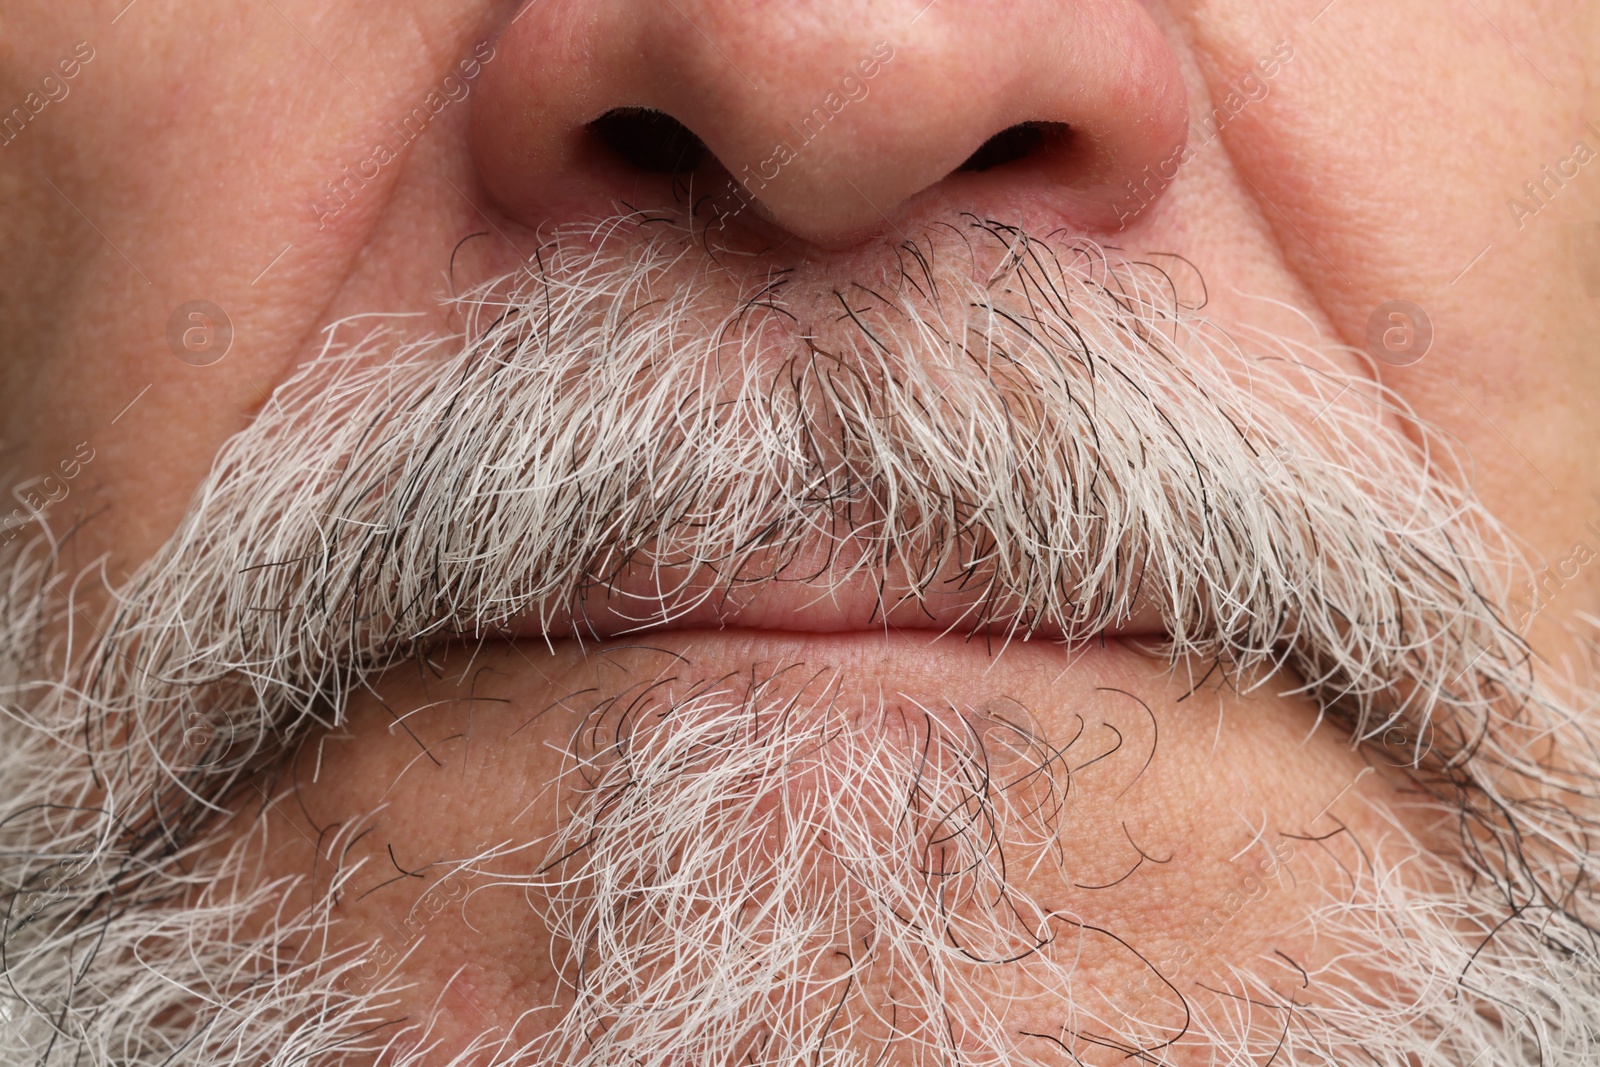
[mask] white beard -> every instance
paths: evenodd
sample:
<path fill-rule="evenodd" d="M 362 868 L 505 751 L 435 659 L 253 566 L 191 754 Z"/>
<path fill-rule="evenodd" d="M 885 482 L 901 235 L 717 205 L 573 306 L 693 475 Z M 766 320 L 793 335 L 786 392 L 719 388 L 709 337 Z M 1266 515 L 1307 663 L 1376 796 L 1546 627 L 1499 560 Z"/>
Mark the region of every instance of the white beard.
<path fill-rule="evenodd" d="M 736 279 L 699 261 L 696 236 L 615 222 L 590 244 L 568 234 L 531 270 L 469 294 L 465 335 L 394 346 L 379 329 L 349 348 L 330 343 L 221 454 L 172 540 L 120 590 L 97 635 L 65 629 L 66 607 L 40 593 L 55 566 L 45 538 L 16 559 L 3 618 L 10 713 L 0 728 L 0 892 L 10 897 L 0 1004 L 0 1061 L 96 1064 L 350 1063 L 385 1048 L 394 1064 L 443 1064 L 426 1020 L 385 1027 L 399 975 L 351 983 L 359 956 L 326 950 L 334 882 L 305 915 L 272 913 L 281 886 L 249 887 L 261 842 L 248 836 L 219 858 L 210 828 L 243 783 L 313 728 L 336 725 L 351 689 L 436 642 L 491 637 L 525 617 L 583 632 L 580 599 L 628 568 L 667 578 L 667 592 L 625 621 L 644 627 L 691 609 L 716 590 L 671 582 L 685 571 L 781 581 L 795 550 L 823 541 L 905 601 L 965 566 L 978 593 L 961 624 L 1019 638 L 1039 629 L 1081 639 L 1128 618 L 1144 597 L 1161 612 L 1173 656 L 1209 656 L 1240 677 L 1271 678 L 1281 666 L 1359 741 L 1398 725 L 1418 740 L 1418 780 L 1463 814 L 1463 834 L 1511 847 L 1446 858 L 1422 853 L 1398 828 L 1311 921 L 1351 954 L 1312 975 L 1290 1011 L 1279 973 L 1238 973 L 1236 1011 L 1192 1012 L 1177 1037 L 1163 1017 L 1068 998 L 1074 1018 L 1052 1036 L 1021 1039 L 959 962 L 941 959 L 951 915 L 924 914 L 915 938 L 899 920 L 928 904 L 924 840 L 850 836 L 895 814 L 905 795 L 837 788 L 783 832 L 828 835 L 846 892 L 822 899 L 776 854 L 745 870 L 724 860 L 743 824 L 727 824 L 714 783 L 753 779 L 782 797 L 796 745 L 843 783 L 866 761 L 905 775 L 904 746 L 864 747 L 849 729 L 820 747 L 811 731 L 730 748 L 686 772 L 645 780 L 636 809 L 578 812 L 564 839 L 520 845 L 558 853 L 589 820 L 606 820 L 601 846 L 573 859 L 589 889 L 571 894 L 548 885 L 551 935 L 582 944 L 663 861 L 641 843 L 693 828 L 708 867 L 674 859 L 696 946 L 663 965 L 654 950 L 666 912 L 610 933 L 564 1023 L 527 1049 L 484 1044 L 497 1064 L 723 1063 L 774 1063 L 816 1062 L 819 1006 L 838 1003 L 837 1034 L 880 1035 L 905 1062 L 1058 1063 L 1093 1046 L 1159 1062 L 1442 1062 L 1473 1066 L 1590 1063 L 1600 1021 L 1600 976 L 1589 939 L 1597 908 L 1586 878 L 1596 770 L 1583 726 L 1591 698 L 1538 677 L 1505 615 L 1506 537 L 1468 494 L 1439 439 L 1416 445 L 1395 428 L 1393 400 L 1280 340 L 1253 357 L 1167 303 L 1160 273 L 1085 244 L 1047 244 L 990 223 L 928 236 L 918 269 L 822 309 L 786 316 L 781 278 Z M 1073 976 L 1036 941 L 1061 935 L 1045 904 L 1011 894 L 1011 919 L 963 912 L 996 951 L 1027 944 L 1036 979 L 1070 992 Z M 664 715 L 646 757 L 764 711 L 757 693 L 714 692 Z M 930 793 L 992 808 L 1002 833 L 1047 843 L 1049 826 L 1015 815 L 1006 796 L 974 797 L 954 771 Z M 884 971 L 940 975 L 907 994 L 905 1030 L 860 998 Z M 881 949 L 830 971 L 829 938 L 865 927 Z M 974 756 L 956 722 L 927 716 L 921 737 L 941 736 L 952 768 Z M 731 896 L 757 884 L 774 902 L 753 934 Z M 1529 757 L 1530 738 L 1562 738 L 1560 766 Z M 1381 991 L 1362 976 L 1376 959 L 1393 978 Z M 604 1041 L 586 1027 L 596 1016 L 614 1021 Z M 498 852 L 460 865 L 489 873 Z M 772 954 L 796 962 L 780 982 Z"/>
<path fill-rule="evenodd" d="M 1022 888 L 1026 868 L 1076 861 L 1053 848 L 1062 824 L 1073 816 L 1070 781 L 1085 752 L 1053 747 L 1020 718 L 956 709 L 850 704 L 848 678 L 814 676 L 794 689 L 780 676 L 704 684 L 671 700 L 610 699 L 581 725 L 569 775 L 576 812 L 527 873 L 508 876 L 503 859 L 464 866 L 474 892 L 508 886 L 531 891 L 572 983 L 557 1024 L 520 1043 L 484 1035 L 498 1062 L 612 1064 L 968 1064 L 974 1067 L 1045 1067 L 1063 1062 L 1288 1063 L 1526 1062 L 1537 1048 L 1557 1062 L 1581 1062 L 1595 1022 L 1594 958 L 1553 942 L 1561 923 L 1518 922 L 1494 931 L 1506 912 L 1491 886 L 1470 886 L 1461 868 L 1425 852 L 1397 824 L 1326 898 L 1303 923 L 1323 940 L 1324 962 L 1310 970 L 1270 954 L 1195 986 L 1194 976 Z M 1292 878 L 1293 844 L 1281 842 L 1254 863 L 1262 893 Z M 1140 965 L 1138 980 L 1105 978 L 1107 957 Z"/>

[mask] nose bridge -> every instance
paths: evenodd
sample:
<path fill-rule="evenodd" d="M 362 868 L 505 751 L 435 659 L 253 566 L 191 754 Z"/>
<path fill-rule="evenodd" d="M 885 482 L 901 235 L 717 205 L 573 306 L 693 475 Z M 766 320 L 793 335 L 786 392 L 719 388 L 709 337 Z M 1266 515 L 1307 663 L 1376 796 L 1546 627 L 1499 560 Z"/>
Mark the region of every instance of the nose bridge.
<path fill-rule="evenodd" d="M 474 119 L 489 187 L 510 190 L 509 203 L 540 199 L 540 182 L 555 188 L 578 157 L 577 132 L 609 108 L 644 107 L 665 112 L 696 134 L 767 217 L 792 233 L 820 244 L 847 243 L 866 231 L 887 228 L 925 190 L 948 187 L 947 179 L 995 135 L 1025 125 L 1071 132 L 1072 153 L 1037 152 L 1030 180 L 1069 187 L 1081 204 L 1100 198 L 1182 149 L 1186 125 L 1185 92 L 1171 48 L 1136 0 L 701 0 L 533 0 L 501 39 L 508 60 L 487 78 Z"/>

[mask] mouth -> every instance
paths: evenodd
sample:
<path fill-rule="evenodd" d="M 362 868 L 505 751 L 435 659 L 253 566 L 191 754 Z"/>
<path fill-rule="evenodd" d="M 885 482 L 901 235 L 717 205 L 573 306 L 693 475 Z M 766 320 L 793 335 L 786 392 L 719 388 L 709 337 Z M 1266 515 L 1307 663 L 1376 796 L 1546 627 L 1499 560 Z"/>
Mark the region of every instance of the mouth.
<path fill-rule="evenodd" d="M 1015 641 L 1075 644 L 1108 639 L 1156 642 L 1168 633 L 1159 605 L 1142 589 L 1142 569 L 1125 578 L 1123 594 L 1111 599 L 1131 609 L 1100 625 L 1074 626 L 1072 610 L 1043 612 L 1029 608 L 1015 583 L 1004 580 L 991 559 L 963 558 L 916 582 L 904 562 L 869 558 L 846 541 L 812 537 L 804 549 L 756 553 L 725 569 L 710 565 L 666 564 L 645 558 L 625 562 L 595 580 L 583 584 L 568 608 L 547 605 L 518 617 L 508 628 L 509 637 L 604 641 L 661 632 L 741 630 L 817 635 L 918 633 L 980 641 L 991 646 Z"/>
<path fill-rule="evenodd" d="M 1059 646 L 1148 642 L 1163 659 L 1233 672 L 1287 668 L 1318 701 L 1348 707 L 1351 721 L 1433 716 L 1436 706 L 1478 712 L 1513 678 L 1516 651 L 1473 569 L 1497 544 L 1453 484 L 1417 462 L 1416 444 L 1374 418 L 1352 385 L 1281 359 L 1255 359 L 1193 322 L 1145 272 L 1067 238 L 1053 243 L 968 219 L 900 255 L 894 287 L 833 289 L 834 318 L 808 320 L 787 306 L 776 281 L 730 302 L 709 289 L 685 232 L 617 233 L 604 251 L 584 242 L 463 297 L 463 334 L 400 344 L 378 333 L 307 366 L 218 459 L 216 481 L 116 625 L 150 614 L 177 636 L 149 639 L 150 669 L 118 647 L 105 669 L 174 679 L 161 695 L 181 718 L 207 687 L 236 687 L 245 707 L 275 700 L 273 724 L 305 722 L 358 680 L 439 645 L 496 637 L 581 647 L 666 633 L 845 636 L 858 648 L 887 635 L 985 650 L 1030 642 L 1060 665 Z M 214 560 L 204 585 L 193 580 L 198 545 Z"/>

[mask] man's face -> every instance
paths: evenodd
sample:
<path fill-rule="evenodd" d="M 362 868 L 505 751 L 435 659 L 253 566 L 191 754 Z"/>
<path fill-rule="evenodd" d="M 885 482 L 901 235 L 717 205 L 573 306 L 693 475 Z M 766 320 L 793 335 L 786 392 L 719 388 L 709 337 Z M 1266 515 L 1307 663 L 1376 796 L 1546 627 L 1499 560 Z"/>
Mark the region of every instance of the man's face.
<path fill-rule="evenodd" d="M 7 1063 L 648 1064 L 1590 1063 L 1600 1036 L 1592 627 L 1600 601 L 1600 6 L 1568 0 L 908 0 L 603 0 L 15 3 L 0 18 L 0 334 L 7 489 L 0 829 L 0 1059 Z"/>

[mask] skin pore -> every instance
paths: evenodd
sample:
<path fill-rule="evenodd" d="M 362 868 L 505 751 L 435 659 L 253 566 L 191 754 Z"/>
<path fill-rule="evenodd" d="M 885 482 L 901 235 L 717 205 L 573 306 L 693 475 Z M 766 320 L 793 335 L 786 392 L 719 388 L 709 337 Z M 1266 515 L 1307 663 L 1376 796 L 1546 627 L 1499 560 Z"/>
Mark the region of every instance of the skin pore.
<path fill-rule="evenodd" d="M 1600 151 L 1600 6 L 1588 2 L 1472 3 L 1268 0 L 1030 3 L 651 4 L 542 0 L 528 7 L 482 1 L 70 4 L 21 0 L 0 21 L 0 108 L 20 104 L 71 56 L 80 71 L 0 147 L 0 331 L 5 472 L 23 499 L 34 480 L 78 464 L 45 517 L 72 575 L 100 559 L 113 588 L 166 543 L 219 452 L 345 316 L 402 311 L 414 336 L 461 328 L 442 296 L 518 267 L 553 226 L 633 209 L 681 212 L 685 191 L 581 145 L 573 131 L 612 106 L 658 106 L 692 128 L 729 172 L 761 161 L 882 40 L 894 56 L 730 226 L 734 247 L 766 250 L 804 295 L 883 270 L 898 238 L 967 212 L 1045 233 L 1063 229 L 1168 264 L 1181 295 L 1230 335 L 1286 335 L 1379 382 L 1472 456 L 1471 487 L 1539 567 L 1556 572 L 1522 630 L 1555 669 L 1579 653 L 1565 628 L 1596 609 L 1600 574 L 1574 546 L 1600 547 L 1599 299 L 1600 180 L 1575 143 Z M 521 639 L 439 651 L 431 671 L 400 665 L 350 701 L 347 722 L 303 742 L 238 810 L 239 839 L 260 842 L 262 880 L 312 872 L 332 854 L 320 836 L 340 826 L 354 872 L 339 905 L 338 944 L 407 953 L 405 1014 L 443 1013 L 433 1036 L 453 1053 L 488 1029 L 547 1028 L 565 1006 L 553 947 L 531 918 L 523 854 L 448 873 L 489 844 L 540 840 L 577 801 L 553 788 L 593 692 L 660 681 L 665 687 L 778 674 L 774 694 L 826 668 L 850 716 L 886 716 L 896 708 L 1025 709 L 1034 730 L 1069 753 L 1078 790 L 1058 869 L 1040 863 L 1019 885 L 1192 982 L 1279 952 L 1309 965 L 1331 952 L 1307 934 L 1280 935 L 1316 908 L 1353 854 L 1314 844 L 1341 826 L 1372 847 L 1386 839 L 1389 817 L 1428 847 L 1448 848 L 1457 829 L 1423 806 L 1402 772 L 1408 738 L 1383 736 L 1362 752 L 1285 683 L 1241 693 L 1196 662 L 1170 667 L 1128 634 L 1063 652 L 1044 641 L 1005 649 L 954 634 L 859 624 L 813 631 L 751 617 L 725 631 L 708 621 L 642 642 Z M 1077 124 L 1085 139 L 1040 166 L 965 172 L 959 164 L 995 132 L 1033 118 Z M 1088 938 L 1074 995 L 1145 1008 L 1144 965 L 1121 947 Z M 1373 313 L 1395 299 L 1426 312 L 1433 342 L 1419 361 L 1364 359 Z M 195 299 L 214 302 L 232 323 L 232 345 L 215 363 L 174 355 L 173 313 Z M 1187 127 L 1190 158 L 1130 201 L 1126 189 L 1158 172 Z M 1015 991 L 1018 1029 L 1042 1027 L 1052 1008 Z M 422 103 L 429 119 L 409 140 L 403 122 Z M 107 602 L 89 583 L 82 626 Z M 1121 1052 L 1079 1048 L 1088 1063 L 1117 1062 Z M 1097 27 L 1121 52 L 1080 44 Z"/>

